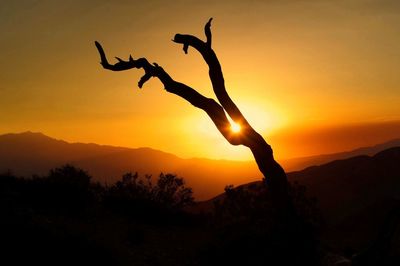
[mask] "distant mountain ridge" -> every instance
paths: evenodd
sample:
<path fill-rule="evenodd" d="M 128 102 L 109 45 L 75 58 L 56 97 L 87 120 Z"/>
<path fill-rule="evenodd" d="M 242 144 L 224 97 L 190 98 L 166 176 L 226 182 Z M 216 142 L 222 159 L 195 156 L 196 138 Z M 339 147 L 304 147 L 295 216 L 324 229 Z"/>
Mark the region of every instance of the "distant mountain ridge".
<path fill-rule="evenodd" d="M 342 249 L 346 247 L 354 247 L 359 250 L 368 247 L 375 238 L 385 229 L 384 223 L 393 213 L 400 211 L 400 147 L 391 147 L 372 156 L 362 155 L 340 160 L 336 160 L 319 166 L 312 166 L 300 171 L 288 173 L 289 182 L 297 182 L 306 187 L 306 192 L 309 197 L 315 197 L 324 218 L 323 233 L 322 238 L 332 249 Z M 214 200 L 223 200 L 225 196 L 224 192 L 213 199 L 197 203 L 191 210 L 196 213 L 214 211 Z M 257 191 L 262 181 L 240 185 L 247 189 Z M 397 235 L 396 242 L 395 246 L 400 244 L 400 235 Z"/>
<path fill-rule="evenodd" d="M 336 220 L 344 219 L 348 214 L 352 213 L 357 209 L 361 210 L 366 206 L 391 198 L 391 199 L 400 200 L 400 147 L 391 147 L 372 156 L 363 155 L 341 160 L 337 160 L 320 166 L 312 166 L 300 171 L 292 172 L 288 174 L 289 181 L 297 181 L 307 186 L 309 192 L 318 198 L 323 208 L 328 210 Z"/>
<path fill-rule="evenodd" d="M 371 240 L 376 240 L 378 235 L 382 237 L 382 233 L 388 228 L 384 225 L 393 214 L 400 212 L 400 147 L 391 147 L 372 156 L 362 155 L 342 160 L 338 160 L 319 166 L 313 166 L 300 171 L 289 173 L 288 178 L 292 181 L 297 181 L 306 186 L 309 194 L 317 198 L 328 228 L 323 236 L 333 248 L 354 247 L 360 250 L 371 245 Z M 399 247 L 400 235 L 389 235 L 384 236 L 391 238 L 393 247 Z M 393 225 L 400 229 L 400 224 Z"/>
<path fill-rule="evenodd" d="M 171 172 L 185 178 L 188 185 L 194 188 L 196 199 L 201 200 L 208 199 L 223 192 L 224 187 L 229 184 L 238 185 L 260 180 L 262 177 L 254 161 L 238 161 L 203 159 L 201 158 L 183 159 L 172 154 L 148 148 L 135 148 L 117 147 L 105 145 L 77 143 L 70 143 L 52 138 L 41 133 L 25 132 L 21 133 L 0 135 L 0 172 L 10 170 L 16 175 L 27 176 L 34 174 L 42 175 L 47 173 L 49 169 L 69 163 L 87 170 L 95 180 L 111 183 L 121 178 L 122 174 L 131 171 L 141 174 L 151 174 L 156 176 L 161 172 Z M 371 147 L 361 148 L 354 151 L 335 154 L 307 157 L 280 161 L 287 171 L 298 170 L 313 165 L 321 164 L 329 161 L 363 154 L 375 154 L 386 147 L 395 146 L 400 146 L 400 138 L 389 142 Z"/>
<path fill-rule="evenodd" d="M 386 142 L 371 146 L 367 147 L 362 147 L 354 150 L 337 153 L 316 155 L 314 156 L 309 156 L 282 160 L 281 162 L 284 166 L 284 167 L 287 172 L 296 171 L 300 170 L 313 165 L 319 165 L 327 163 L 332 161 L 341 159 L 345 159 L 361 155 L 369 155 L 371 156 L 386 149 L 393 147 L 400 147 L 400 138 L 394 139 Z"/>
<path fill-rule="evenodd" d="M 148 148 L 128 148 L 94 144 L 71 143 L 51 138 L 41 133 L 24 132 L 17 134 L 6 134 L 0 136 L 0 172 L 9 170 L 20 176 L 29 176 L 33 174 L 44 175 L 52 168 L 68 163 L 80 167 L 89 172 L 95 180 L 103 182 L 112 183 L 120 179 L 123 174 L 130 171 L 137 172 L 142 175 L 149 174 L 156 176 L 162 172 L 175 173 L 184 178 L 189 186 L 194 187 L 196 199 L 206 199 L 222 192 L 227 183 L 236 185 L 253 180 L 259 180 L 261 176 L 255 163 L 235 161 L 202 159 L 182 159 L 172 154 Z"/>

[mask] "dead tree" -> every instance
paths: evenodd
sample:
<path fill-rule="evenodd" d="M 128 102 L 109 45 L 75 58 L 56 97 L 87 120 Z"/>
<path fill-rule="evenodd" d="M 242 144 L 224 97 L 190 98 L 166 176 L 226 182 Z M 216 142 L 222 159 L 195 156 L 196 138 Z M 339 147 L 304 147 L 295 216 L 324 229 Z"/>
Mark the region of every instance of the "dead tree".
<path fill-rule="evenodd" d="M 174 80 L 165 70 L 156 63 L 150 64 L 146 58 L 133 59 L 131 55 L 127 61 L 115 57 L 119 61 L 115 64 L 110 64 L 100 43 L 96 41 L 95 43 L 101 58 L 101 65 L 106 69 L 113 71 L 122 71 L 135 68 L 144 70 L 144 74 L 138 83 L 139 89 L 152 77 L 158 78 L 163 84 L 166 91 L 177 95 L 186 100 L 194 106 L 201 109 L 206 112 L 220 132 L 231 145 L 244 145 L 250 149 L 260 170 L 264 176 L 264 180 L 269 187 L 274 202 L 277 207 L 285 210 L 289 203 L 288 188 L 288 184 L 286 175 L 282 167 L 275 161 L 271 147 L 258 132 L 254 130 L 236 105 L 232 100 L 226 90 L 221 66 L 217 57 L 211 46 L 212 41 L 211 26 L 212 17 L 206 24 L 204 28 L 206 38 L 206 42 L 194 36 L 190 35 L 176 34 L 173 40 L 173 42 L 183 45 L 183 51 L 187 54 L 189 47 L 192 47 L 200 53 L 209 67 L 209 75 L 213 89 L 219 103 L 213 99 L 205 97 L 194 89 L 184 84 Z M 225 111 L 235 123 L 239 124 L 241 128 L 240 132 L 233 132 Z"/>

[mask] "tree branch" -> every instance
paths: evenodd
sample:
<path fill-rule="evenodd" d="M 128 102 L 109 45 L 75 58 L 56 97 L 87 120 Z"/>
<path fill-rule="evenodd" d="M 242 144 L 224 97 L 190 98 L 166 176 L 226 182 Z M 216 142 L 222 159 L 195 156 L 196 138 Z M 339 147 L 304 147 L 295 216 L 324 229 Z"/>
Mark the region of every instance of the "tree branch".
<path fill-rule="evenodd" d="M 173 41 L 177 43 L 183 44 L 185 52 L 187 51 L 187 47 L 191 46 L 199 52 L 207 63 L 209 67 L 209 74 L 212 84 L 214 92 L 218 100 L 223 107 L 229 115 L 236 123 L 240 124 L 243 130 L 255 131 L 254 130 L 247 121 L 244 116 L 236 105 L 232 100 L 226 90 L 221 66 L 217 57 L 214 51 L 212 50 L 211 45 L 212 34 L 211 33 L 211 24 L 212 18 L 211 18 L 206 24 L 204 29 L 207 39 L 207 43 L 201 40 L 194 36 L 190 35 L 176 34 Z"/>
<path fill-rule="evenodd" d="M 244 145 L 250 148 L 260 170 L 263 174 L 266 180 L 271 186 L 272 197 L 277 206 L 282 209 L 288 209 L 290 204 L 287 187 L 287 180 L 285 172 L 279 164 L 274 160 L 273 153 L 271 148 L 260 134 L 253 129 L 228 94 L 226 90 L 221 66 L 217 57 L 211 46 L 212 39 L 211 28 L 211 24 L 212 18 L 206 24 L 204 28 L 207 40 L 205 42 L 194 36 L 188 35 L 176 34 L 173 41 L 177 43 L 183 44 L 183 49 L 186 54 L 190 45 L 201 54 L 209 67 L 209 75 L 212 83 L 213 89 L 219 103 L 212 99 L 205 97 L 192 88 L 184 84 L 173 80 L 165 70 L 155 63 L 151 64 L 145 58 L 133 59 L 131 55 L 127 61 L 117 58 L 118 62 L 114 64 L 110 64 L 101 45 L 96 41 L 95 43 L 99 53 L 101 61 L 101 65 L 106 69 L 113 71 L 121 71 L 134 68 L 143 69 L 145 73 L 139 81 L 138 85 L 140 89 L 151 77 L 157 77 L 163 84 L 166 90 L 181 97 L 186 100 L 194 106 L 203 110 L 206 112 L 222 135 L 233 145 Z M 232 132 L 230 123 L 225 113 L 225 110 L 235 122 L 240 124 L 242 130 L 236 134 Z"/>
<path fill-rule="evenodd" d="M 173 80 L 165 70 L 156 63 L 150 64 L 147 59 L 141 58 L 134 60 L 131 55 L 128 61 L 125 61 L 117 57 L 118 62 L 113 65 L 109 63 L 106 56 L 103 48 L 100 43 L 96 41 L 95 44 L 98 50 L 103 68 L 113 71 L 119 71 L 128 70 L 133 68 L 144 69 L 145 73 L 138 83 L 139 89 L 152 77 L 157 77 L 163 84 L 166 91 L 177 95 L 186 100 L 194 106 L 205 111 L 211 119 L 217 128 L 229 143 L 233 145 L 246 145 L 245 140 L 242 135 L 232 133 L 231 129 L 231 125 L 224 111 L 223 107 L 214 100 L 210 98 L 205 97 L 192 88 L 182 83 Z"/>
<path fill-rule="evenodd" d="M 210 27 L 211 29 L 211 24 L 212 18 L 210 18 L 208 22 L 206 24 L 204 29 L 207 40 L 206 42 L 207 46 L 211 48 L 212 38 L 211 30 Z"/>

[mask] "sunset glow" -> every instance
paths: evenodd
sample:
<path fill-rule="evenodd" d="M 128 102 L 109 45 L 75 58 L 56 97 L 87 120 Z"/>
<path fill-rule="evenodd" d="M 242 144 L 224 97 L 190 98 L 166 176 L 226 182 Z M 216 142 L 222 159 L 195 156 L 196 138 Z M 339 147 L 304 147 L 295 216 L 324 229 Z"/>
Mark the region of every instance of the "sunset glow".
<path fill-rule="evenodd" d="M 12 261 L 14 265 L 129 265 L 164 266 L 255 265 L 399 265 L 400 255 L 400 0 L 200 0 L 95 0 L 2 0 L 0 4 L 0 186 L 2 261 Z"/>
<path fill-rule="evenodd" d="M 239 133 L 241 131 L 241 127 L 240 124 L 234 123 L 236 122 L 231 122 L 231 128 L 232 132 L 237 133 Z"/>
<path fill-rule="evenodd" d="M 400 39 L 400 9 L 399 4 L 385 5 L 373 0 L 367 6 L 358 1 L 250 1 L 220 1 L 216 2 L 180 1 L 166 5 L 161 1 L 116 1 L 83 2 L 79 1 L 38 1 L 28 0 L 23 3 L 8 1 L 0 4 L 0 19 L 2 60 L 0 64 L 0 133 L 19 132 L 31 130 L 69 141 L 86 142 L 133 147 L 151 147 L 173 153 L 184 158 L 198 157 L 252 160 L 252 154 L 244 147 L 231 147 L 204 113 L 174 95 L 167 93 L 159 81 L 153 78 L 140 90 L 136 85 L 143 73 L 136 69 L 115 73 L 106 71 L 100 66 L 94 40 L 101 40 L 111 61 L 115 55 L 126 60 L 131 53 L 134 58 L 145 57 L 161 66 L 176 80 L 194 88 L 207 97 L 214 97 L 208 74 L 207 66 L 196 51 L 189 49 L 187 56 L 171 39 L 177 33 L 188 33 L 204 38 L 204 24 L 212 15 L 213 48 L 220 60 L 228 92 L 252 126 L 270 142 L 276 154 L 286 158 L 345 150 L 382 142 L 400 135 L 400 92 L 400 55 L 397 50 Z M 360 125 L 359 137 L 344 141 L 335 137 L 354 125 Z M 393 123 L 391 130 L 379 130 L 380 124 Z M 331 141 L 322 143 L 320 131 Z M 189 8 L 196 8 L 196 14 L 189 12 Z M 238 132 L 237 126 L 232 126 L 232 132 Z"/>

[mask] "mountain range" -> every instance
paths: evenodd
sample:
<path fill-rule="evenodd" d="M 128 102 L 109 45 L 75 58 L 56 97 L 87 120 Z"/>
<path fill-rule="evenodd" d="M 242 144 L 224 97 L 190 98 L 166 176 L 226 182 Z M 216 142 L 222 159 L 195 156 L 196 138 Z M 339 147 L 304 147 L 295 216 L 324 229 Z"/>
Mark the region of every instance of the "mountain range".
<path fill-rule="evenodd" d="M 315 197 L 318 201 L 319 206 L 328 228 L 324 232 L 323 236 L 332 247 L 339 248 L 347 247 L 357 248 L 368 248 L 372 241 L 383 241 L 392 239 L 392 247 L 399 247 L 400 241 L 400 146 L 386 149 L 372 156 L 361 155 L 341 160 L 337 160 L 323 165 L 310 167 L 300 171 L 288 173 L 288 179 L 306 186 L 308 195 Z"/>
<path fill-rule="evenodd" d="M 386 149 L 372 156 L 366 155 L 361 155 L 345 159 L 337 160 L 318 166 L 312 166 L 303 170 L 288 173 L 288 178 L 291 183 L 298 183 L 304 187 L 307 197 L 316 199 L 317 206 L 321 213 L 323 220 L 323 225 L 321 229 L 321 239 L 323 243 L 333 250 L 358 250 L 369 249 L 373 242 L 393 239 L 391 246 L 400 247 L 400 146 Z M 224 200 L 225 192 L 212 199 L 198 203 L 190 210 L 195 213 L 210 212 L 214 211 L 214 202 Z M 261 180 L 241 185 L 245 189 L 256 192 L 261 184 Z"/>
<path fill-rule="evenodd" d="M 149 174 L 156 176 L 162 172 L 174 173 L 185 178 L 187 185 L 194 189 L 194 194 L 197 200 L 205 200 L 223 192 L 224 187 L 229 184 L 238 185 L 258 180 L 262 177 L 253 161 L 242 161 L 216 160 L 200 158 L 182 159 L 172 154 L 149 148 L 128 148 L 94 144 L 72 143 L 52 138 L 40 133 L 24 132 L 24 133 L 0 135 L 0 171 L 10 171 L 19 176 L 44 175 L 51 169 L 68 163 L 84 169 L 97 181 L 111 183 L 118 181 L 125 172 L 137 172 L 142 175 Z M 400 146 L 400 138 L 381 144 L 352 151 L 340 153 L 299 158 L 280 161 L 287 171 L 299 170 L 306 167 L 325 163 L 334 160 L 347 158 L 359 155 L 371 155 L 390 147 Z M 297 174 L 291 173 L 289 177 Z"/>
<path fill-rule="evenodd" d="M 188 186 L 193 188 L 196 199 L 207 199 L 222 192 L 227 183 L 237 185 L 260 179 L 261 176 L 254 162 L 248 162 L 221 160 L 215 160 L 195 158 L 191 159 L 182 159 L 172 154 L 149 148 L 127 148 L 93 144 L 71 143 L 51 138 L 40 133 L 25 132 L 17 134 L 6 134 L 0 136 L 0 172 L 9 171 L 19 176 L 45 175 L 51 169 L 68 163 L 86 170 L 92 176 L 94 180 L 106 183 L 112 183 L 121 179 L 122 175 L 128 172 L 137 172 L 141 175 L 150 174 L 157 177 L 161 172 L 172 173 L 184 178 Z"/>

